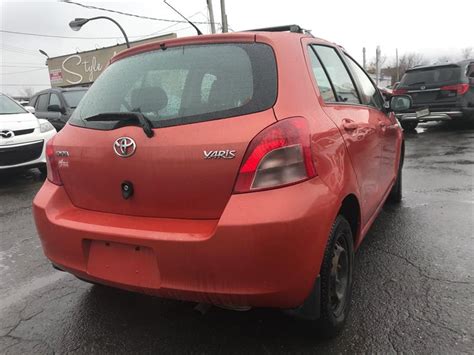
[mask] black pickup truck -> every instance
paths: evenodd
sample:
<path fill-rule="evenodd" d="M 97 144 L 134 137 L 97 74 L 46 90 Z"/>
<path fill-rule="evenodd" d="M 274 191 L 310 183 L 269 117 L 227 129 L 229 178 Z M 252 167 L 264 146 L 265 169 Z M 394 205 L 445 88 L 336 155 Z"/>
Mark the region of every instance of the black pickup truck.
<path fill-rule="evenodd" d="M 410 95 L 413 101 L 410 110 L 396 113 L 402 127 L 406 130 L 414 130 L 419 122 L 438 121 L 470 118 L 474 120 L 474 59 L 454 63 L 426 66 L 415 67 L 407 70 L 396 89 L 393 91 L 393 95 Z"/>

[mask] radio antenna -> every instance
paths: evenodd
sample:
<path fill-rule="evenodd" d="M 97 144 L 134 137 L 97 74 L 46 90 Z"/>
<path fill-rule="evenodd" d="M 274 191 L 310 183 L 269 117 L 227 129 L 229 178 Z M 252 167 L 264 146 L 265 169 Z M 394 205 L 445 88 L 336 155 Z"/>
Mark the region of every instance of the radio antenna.
<path fill-rule="evenodd" d="M 165 0 L 164 1 L 164 3 L 167 5 L 174 11 L 178 14 L 185 20 L 196 30 L 198 35 L 202 35 L 202 33 L 197 26 L 193 23 L 176 9 L 170 4 Z"/>

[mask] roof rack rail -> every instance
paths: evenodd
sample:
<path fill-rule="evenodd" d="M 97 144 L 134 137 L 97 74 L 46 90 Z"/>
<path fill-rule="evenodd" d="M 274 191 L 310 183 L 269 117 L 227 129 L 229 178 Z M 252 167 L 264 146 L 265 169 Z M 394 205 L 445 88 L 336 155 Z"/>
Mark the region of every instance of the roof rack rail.
<path fill-rule="evenodd" d="M 246 32 L 257 32 L 261 31 L 266 32 L 283 32 L 287 31 L 295 33 L 305 33 L 306 31 L 298 25 L 292 24 L 294 25 L 288 25 L 272 27 L 254 29 L 248 30 L 243 31 Z"/>

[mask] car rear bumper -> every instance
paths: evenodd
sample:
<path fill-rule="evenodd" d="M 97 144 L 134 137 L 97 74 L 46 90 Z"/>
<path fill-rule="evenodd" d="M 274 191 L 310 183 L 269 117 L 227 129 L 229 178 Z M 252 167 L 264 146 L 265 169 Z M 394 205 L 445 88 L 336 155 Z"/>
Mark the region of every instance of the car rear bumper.
<path fill-rule="evenodd" d="M 316 178 L 299 184 L 279 189 L 232 196 L 219 220 L 194 220 L 155 218 L 117 215 L 80 209 L 72 205 L 64 189 L 47 181 L 34 199 L 33 203 L 35 220 L 45 254 L 56 266 L 83 279 L 125 289 L 164 297 L 231 306 L 250 306 L 292 308 L 301 305 L 310 292 L 319 271 L 331 224 L 338 210 L 337 199 L 317 177 Z"/>
<path fill-rule="evenodd" d="M 418 117 L 416 113 L 410 113 L 396 114 L 397 118 L 402 121 L 416 121 L 420 122 L 437 121 L 446 121 L 455 119 L 463 117 L 463 111 L 446 111 L 442 112 L 431 112 L 428 116 Z"/>
<path fill-rule="evenodd" d="M 429 115 L 421 117 L 417 117 L 416 112 L 412 112 L 400 113 L 396 114 L 397 118 L 401 121 L 415 121 L 419 122 L 440 121 L 448 121 L 456 119 L 474 118 L 474 107 L 464 107 L 454 108 L 450 109 L 446 109 L 442 110 L 438 109 L 429 109 L 431 110 Z"/>

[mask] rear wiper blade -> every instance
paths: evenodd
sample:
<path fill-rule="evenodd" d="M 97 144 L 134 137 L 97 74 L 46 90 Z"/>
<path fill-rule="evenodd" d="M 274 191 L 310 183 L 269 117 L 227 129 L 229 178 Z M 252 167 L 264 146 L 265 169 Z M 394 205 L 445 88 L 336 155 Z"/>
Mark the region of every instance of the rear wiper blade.
<path fill-rule="evenodd" d="M 150 120 L 146 116 L 139 112 L 110 112 L 106 113 L 102 113 L 88 117 L 87 117 L 82 120 L 89 121 L 128 121 L 126 120 L 138 122 L 145 132 L 146 136 L 150 138 L 154 136 L 153 126 Z"/>

